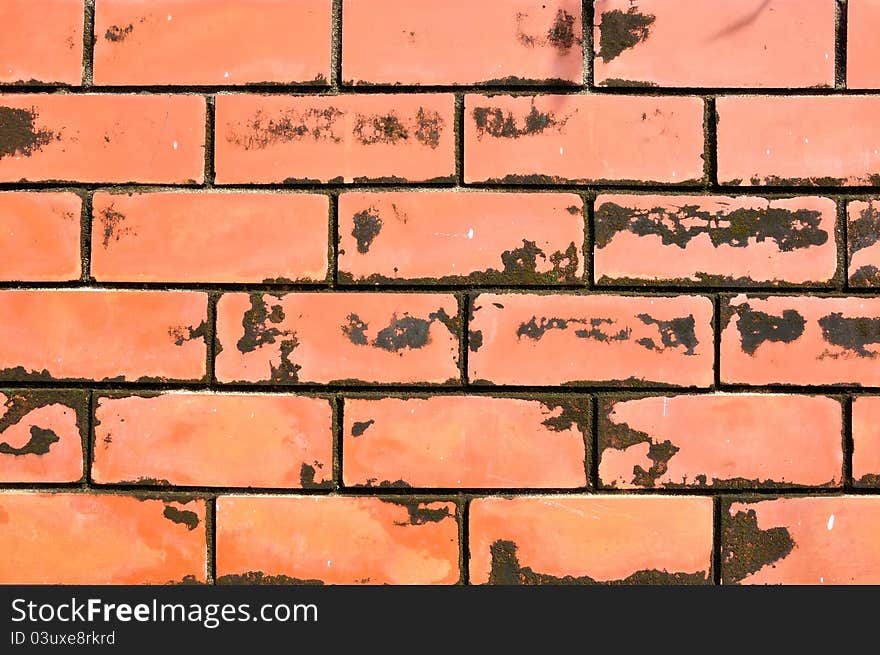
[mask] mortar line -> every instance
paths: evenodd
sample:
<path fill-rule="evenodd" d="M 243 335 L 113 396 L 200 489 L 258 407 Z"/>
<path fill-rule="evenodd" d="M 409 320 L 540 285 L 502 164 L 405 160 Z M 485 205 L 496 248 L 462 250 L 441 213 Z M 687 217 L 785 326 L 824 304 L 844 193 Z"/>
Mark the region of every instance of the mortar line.
<path fill-rule="evenodd" d="M 83 18 L 84 22 L 83 26 L 82 63 L 82 71 L 81 88 L 86 89 L 90 89 L 93 85 L 94 48 L 95 0 L 85 0 Z"/>
<path fill-rule="evenodd" d="M 344 487 L 343 472 L 344 419 L 344 397 L 339 394 L 335 394 L 333 400 L 332 409 L 333 407 L 333 463 L 332 461 L 333 470 L 332 474 L 334 491 L 340 492 Z"/>
<path fill-rule="evenodd" d="M 600 492 L 599 467 L 599 460 L 600 456 L 599 445 L 599 423 L 600 397 L 597 393 L 591 396 L 591 423 L 589 439 L 590 449 L 586 454 L 588 466 L 588 489 L 594 493 Z"/>
<path fill-rule="evenodd" d="M 464 131 L 465 121 L 464 94 L 456 93 L 454 103 L 454 125 L 455 147 L 454 153 L 455 163 L 455 181 L 458 186 L 465 186 L 464 169 Z"/>
<path fill-rule="evenodd" d="M 718 189 L 717 162 L 717 114 L 716 101 L 715 97 L 706 97 L 704 104 L 704 166 L 705 186 L 708 193 Z"/>
<path fill-rule="evenodd" d="M 720 496 L 714 496 L 713 501 L 713 546 L 711 567 L 712 571 L 712 584 L 717 586 L 722 584 L 721 570 L 722 558 L 722 538 L 723 534 L 722 525 L 722 500 Z"/>
<path fill-rule="evenodd" d="M 329 200 L 328 205 L 328 265 L 327 282 L 330 289 L 336 289 L 339 285 L 339 197 L 340 193 L 337 191 L 331 191 L 328 196 Z"/>
<path fill-rule="evenodd" d="M 469 366 L 469 355 L 471 335 L 470 332 L 470 317 L 473 298 L 469 292 L 465 291 L 458 294 L 458 301 L 459 305 L 458 312 L 459 322 L 461 326 L 459 351 L 460 371 L 462 386 L 466 388 L 470 387 Z"/>
<path fill-rule="evenodd" d="M 853 397 L 847 394 L 842 401 L 842 435 L 843 445 L 842 482 L 843 487 L 848 493 L 853 490 L 855 482 L 853 476 L 853 462 L 854 448 L 853 425 Z"/>
<path fill-rule="evenodd" d="M 835 90 L 845 90 L 847 86 L 848 30 L 848 4 L 847 0 L 837 0 L 835 4 L 835 77 L 834 86 Z"/>
<path fill-rule="evenodd" d="M 217 384 L 216 371 L 216 359 L 218 342 L 217 329 L 217 305 L 222 292 L 212 291 L 208 295 L 205 342 L 207 351 L 206 358 L 206 378 L 208 389 L 212 388 Z"/>
<path fill-rule="evenodd" d="M 212 585 L 217 585 L 216 564 L 217 524 L 216 517 L 217 496 L 212 496 L 205 499 L 206 507 L 206 569 L 207 584 Z"/>
<path fill-rule="evenodd" d="M 470 572 L 469 561 L 470 557 L 469 528 L 470 499 L 463 494 L 459 494 L 458 499 L 459 531 L 459 554 L 460 584 L 465 586 L 470 585 Z"/>
<path fill-rule="evenodd" d="M 330 59 L 331 63 L 330 78 L 330 83 L 331 89 L 335 92 L 339 92 L 343 84 L 342 75 L 342 46 L 343 32 L 342 28 L 343 18 L 343 13 L 342 0 L 332 0 L 331 9 L 331 48 Z"/>
<path fill-rule="evenodd" d="M 87 286 L 93 282 L 91 275 L 92 241 L 93 205 L 93 199 L 94 193 L 90 191 L 84 191 L 80 196 L 82 203 L 80 219 L 81 224 L 80 231 L 80 239 L 81 273 L 80 280 L 83 286 Z"/>
<path fill-rule="evenodd" d="M 216 129 L 215 106 L 216 99 L 214 95 L 207 95 L 205 99 L 206 114 L 205 139 L 204 188 L 209 188 L 213 187 L 215 176 L 215 135 Z"/>
<path fill-rule="evenodd" d="M 583 84 L 586 89 L 594 90 L 595 86 L 594 79 L 594 31 L 595 13 L 594 2 L 591 0 L 583 0 L 582 5 L 582 19 L 583 77 Z"/>

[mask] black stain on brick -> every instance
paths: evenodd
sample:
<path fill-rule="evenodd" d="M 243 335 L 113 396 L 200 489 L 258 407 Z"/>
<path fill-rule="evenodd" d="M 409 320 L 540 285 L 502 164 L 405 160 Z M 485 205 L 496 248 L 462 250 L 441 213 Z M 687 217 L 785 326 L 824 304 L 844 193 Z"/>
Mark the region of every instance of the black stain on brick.
<path fill-rule="evenodd" d="M 31 110 L 0 106 L 0 158 L 17 155 L 28 157 L 46 145 L 61 137 L 50 130 L 36 128 L 35 122 L 38 117 L 36 110 L 32 108 Z"/>
<path fill-rule="evenodd" d="M 10 446 L 7 442 L 0 442 L 0 454 L 4 454 L 17 456 L 28 455 L 44 455 L 48 453 L 52 445 L 61 439 L 54 431 L 36 426 L 30 426 L 30 439 L 26 444 L 18 448 Z"/>
<path fill-rule="evenodd" d="M 164 517 L 175 523 L 184 524 L 190 532 L 199 526 L 199 518 L 196 513 L 188 510 L 181 510 L 173 506 L 167 505 L 163 512 Z"/>
<path fill-rule="evenodd" d="M 371 419 L 366 421 L 360 422 L 354 422 L 352 426 L 351 433 L 352 437 L 359 437 L 363 435 L 369 427 L 375 423 L 375 420 Z"/>
<path fill-rule="evenodd" d="M 264 149 L 277 144 L 302 140 L 309 138 L 315 141 L 329 140 L 339 144 L 343 139 L 336 131 L 338 119 L 345 113 L 335 107 L 331 106 L 321 109 L 315 107 L 300 111 L 291 109 L 272 113 L 259 110 L 248 120 L 242 133 L 231 128 L 227 134 L 227 140 L 246 149 Z"/>
<path fill-rule="evenodd" d="M 521 123 L 511 112 L 505 112 L 501 108 L 493 107 L 476 107 L 471 111 L 477 130 L 478 140 L 487 134 L 492 137 L 499 138 L 518 138 L 531 135 L 540 134 L 549 129 L 561 130 L 568 119 L 557 119 L 555 112 L 541 112 L 533 104 L 529 112 Z"/>
<path fill-rule="evenodd" d="M 217 577 L 217 584 L 228 585 L 246 585 L 250 586 L 265 585 L 295 585 L 318 586 L 324 585 L 324 581 L 317 579 L 304 579 L 292 577 L 283 574 L 271 575 L 267 575 L 260 571 L 250 571 L 240 574 L 228 574 Z"/>
<path fill-rule="evenodd" d="M 207 339 L 207 323 L 203 320 L 197 327 L 187 326 L 177 326 L 169 328 L 168 333 L 174 340 L 175 346 L 181 346 L 185 343 L 199 338 L 203 339 Z"/>
<path fill-rule="evenodd" d="M 751 309 L 748 304 L 732 307 L 738 315 L 736 324 L 740 335 L 742 351 L 750 355 L 754 355 L 760 345 L 766 342 L 774 342 L 789 343 L 793 342 L 802 336 L 806 323 L 805 319 L 796 310 L 784 310 L 781 316 L 775 316 Z"/>
<path fill-rule="evenodd" d="M 861 357 L 876 358 L 880 353 L 866 349 L 868 345 L 880 344 L 880 318 L 860 317 L 851 318 L 845 317 L 840 313 L 833 313 L 819 319 L 818 323 L 822 330 L 823 339 L 830 344 L 837 346 L 854 353 Z"/>
<path fill-rule="evenodd" d="M 517 544 L 509 540 L 496 540 L 490 546 L 491 566 L 488 584 L 493 585 L 661 585 L 696 585 L 708 583 L 707 575 L 703 573 L 686 573 L 661 571 L 654 569 L 646 569 L 637 571 L 623 579 L 600 582 L 589 576 L 558 576 L 537 572 L 531 568 L 520 564 L 517 554 Z"/>
<path fill-rule="evenodd" d="M 422 143 L 434 149 L 439 146 L 440 137 L 445 127 L 445 122 L 439 112 L 431 110 L 426 110 L 421 107 L 417 110 L 416 119 L 416 126 L 414 132 L 416 139 Z"/>
<path fill-rule="evenodd" d="M 638 236 L 659 235 L 664 246 L 675 245 L 684 249 L 691 240 L 703 234 L 708 235 L 714 248 L 723 245 L 741 248 L 747 247 L 752 239 L 756 242 L 772 240 L 782 253 L 825 244 L 830 236 L 821 226 L 821 212 L 803 209 L 793 210 L 772 207 L 757 209 L 740 208 L 729 212 L 722 210 L 713 212 L 701 210 L 698 205 L 685 205 L 677 208 L 657 207 L 650 209 L 639 209 L 622 207 L 608 201 L 596 210 L 595 225 L 596 248 L 605 248 L 619 232 L 628 231 Z"/>
<path fill-rule="evenodd" d="M 115 209 L 112 203 L 110 206 L 101 210 L 98 215 L 102 230 L 102 245 L 106 250 L 109 246 L 111 240 L 118 242 L 123 235 L 133 234 L 132 229 L 123 225 L 127 217 L 123 214 Z"/>
<path fill-rule="evenodd" d="M 355 213 L 353 217 L 353 228 L 351 234 L 356 240 L 358 252 L 364 254 L 368 252 L 373 241 L 379 234 L 382 228 L 383 222 L 378 212 L 375 208 L 371 207 L 362 211 Z"/>
<path fill-rule="evenodd" d="M 562 54 L 567 54 L 570 49 L 578 42 L 575 32 L 575 17 L 562 9 L 558 10 L 554 21 L 547 35 L 548 42 Z"/>
<path fill-rule="evenodd" d="M 134 28 L 133 24 L 130 24 L 125 27 L 121 27 L 117 25 L 111 26 L 105 33 L 105 39 L 112 42 L 119 42 L 123 41 L 133 32 Z"/>
<path fill-rule="evenodd" d="M 602 13 L 599 27 L 600 33 L 600 45 L 598 54 L 606 64 L 619 56 L 623 51 L 634 47 L 649 37 L 651 25 L 656 21 L 654 15 L 640 13 L 636 7 L 631 7 L 625 12 L 618 9 Z"/>
<path fill-rule="evenodd" d="M 354 345 L 367 345 L 369 341 L 366 335 L 366 331 L 369 326 L 359 318 L 358 314 L 349 314 L 347 318 L 348 324 L 342 326 L 342 331 Z"/>
<path fill-rule="evenodd" d="M 367 336 L 368 324 L 360 319 L 357 314 L 349 314 L 347 318 L 348 323 L 341 326 L 342 331 L 350 341 L 356 345 L 367 345 L 392 352 L 397 352 L 406 348 L 417 349 L 424 347 L 430 342 L 430 328 L 434 321 L 442 323 L 452 334 L 456 334 L 458 328 L 457 319 L 449 317 L 441 307 L 436 312 L 432 312 L 427 319 L 409 316 L 407 313 L 400 317 L 395 313 L 387 326 L 378 331 L 371 342 Z"/>
<path fill-rule="evenodd" d="M 503 271 L 498 275 L 501 279 L 515 281 L 522 283 L 549 283 L 576 280 L 579 261 L 577 246 L 573 242 L 569 244 L 565 251 L 555 251 L 548 256 L 535 242 L 522 239 L 522 247 L 504 251 L 501 255 Z M 552 267 L 549 271 L 541 272 L 537 270 L 539 260 L 549 261 Z M 495 271 L 485 271 L 486 276 L 492 277 Z"/>
<path fill-rule="evenodd" d="M 383 502 L 389 503 L 405 507 L 408 513 L 408 523 L 395 522 L 395 525 L 401 526 L 410 525 L 416 526 L 425 524 L 431 522 L 438 523 L 452 516 L 448 506 L 434 508 L 428 507 L 429 503 L 422 502 L 417 499 L 402 497 L 390 497 L 379 499 Z"/>
<path fill-rule="evenodd" d="M 554 432 L 562 432 L 570 430 L 574 427 L 584 435 L 589 435 L 591 431 L 591 402 L 589 398 L 569 398 L 565 399 L 545 399 L 540 402 L 549 412 L 562 411 L 556 416 L 551 416 L 541 422 L 543 426 Z"/>
<path fill-rule="evenodd" d="M 299 344 L 294 331 L 288 329 L 282 330 L 269 324 L 277 325 L 283 322 L 285 318 L 283 307 L 279 304 L 269 307 L 261 293 L 250 294 L 251 308 L 244 313 L 242 320 L 243 334 L 237 343 L 238 350 L 243 354 L 253 351 L 266 345 L 278 342 L 280 361 L 278 365 L 270 364 L 270 379 L 274 382 L 298 382 L 298 371 L 302 368 L 290 359 L 292 352 Z"/>
<path fill-rule="evenodd" d="M 729 507 L 724 513 L 722 532 L 722 574 L 724 583 L 736 583 L 767 566 L 772 566 L 789 555 L 796 545 L 786 527 L 775 527 L 764 530 L 759 528 L 755 509 L 741 510 L 731 517 Z"/>
<path fill-rule="evenodd" d="M 354 137 L 363 145 L 372 145 L 377 143 L 394 144 L 409 139 L 409 132 L 396 113 L 392 111 L 386 114 L 373 114 L 369 115 L 357 114 L 353 130 Z"/>
<path fill-rule="evenodd" d="M 847 237 L 849 257 L 851 258 L 854 253 L 867 248 L 877 243 L 880 239 L 880 213 L 875 207 L 873 203 L 869 203 L 865 208 L 860 211 L 857 218 L 848 220 Z"/>
<path fill-rule="evenodd" d="M 478 352 L 483 344 L 483 336 L 482 331 L 478 330 L 474 331 L 468 331 L 468 340 L 469 348 L 471 352 Z"/>
<path fill-rule="evenodd" d="M 695 321 L 694 316 L 680 317 L 665 321 L 656 319 L 647 314 L 637 314 L 637 318 L 647 325 L 654 325 L 658 328 L 663 348 L 658 349 L 683 347 L 687 356 L 695 356 L 695 348 L 699 343 L 695 331 Z M 650 350 L 657 350 L 658 346 L 654 340 L 646 337 L 638 340 L 639 344 Z"/>
<path fill-rule="evenodd" d="M 873 265 L 867 265 L 859 268 L 850 275 L 850 282 L 853 286 L 866 287 L 876 287 L 880 286 L 880 268 Z"/>
<path fill-rule="evenodd" d="M 332 484 L 330 481 L 316 482 L 315 478 L 317 473 L 317 468 L 324 468 L 319 462 L 315 461 L 312 466 L 307 463 L 302 463 L 300 471 L 300 483 L 302 487 L 306 489 L 310 488 L 314 489 L 329 488 Z"/>

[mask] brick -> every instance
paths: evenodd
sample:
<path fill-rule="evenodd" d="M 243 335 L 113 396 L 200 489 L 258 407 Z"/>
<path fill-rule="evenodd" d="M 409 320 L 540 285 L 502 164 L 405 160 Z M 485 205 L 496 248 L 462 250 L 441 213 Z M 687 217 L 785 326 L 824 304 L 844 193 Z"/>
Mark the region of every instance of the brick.
<path fill-rule="evenodd" d="M 602 486 L 621 488 L 744 488 L 806 486 L 821 487 L 840 486 L 843 465 L 842 412 L 840 402 L 831 398 L 774 394 L 719 394 L 629 398 L 607 398 L 600 400 L 599 423 L 599 479 Z"/>
<path fill-rule="evenodd" d="M 428 398 L 345 399 L 344 412 L 344 482 L 350 486 L 408 486 L 420 488 L 576 488 L 587 486 L 585 444 L 590 438 L 590 402 L 588 397 L 549 397 L 539 400 L 487 397 L 436 396 Z"/>
<path fill-rule="evenodd" d="M 348 83 L 438 85 L 494 83 L 507 84 L 527 84 L 535 82 L 583 83 L 581 3 L 577 0 L 554 0 L 538 3 L 527 0 L 495 0 L 476 3 L 465 0 L 448 0 L 442 3 L 421 3 L 404 0 L 360 1 L 343 3 L 343 77 Z"/>
<path fill-rule="evenodd" d="M 459 554 L 457 512 L 453 502 L 419 502 L 414 498 L 389 499 L 329 496 L 221 496 L 217 502 L 217 543 L 216 562 L 218 583 L 225 584 L 452 584 L 459 580 L 458 560 Z"/>
<path fill-rule="evenodd" d="M 828 283 L 834 278 L 838 265 L 835 233 L 836 203 L 828 198 L 810 197 L 772 200 L 751 197 L 638 195 L 599 195 L 595 201 L 595 232 L 594 271 L 599 284 L 661 283 L 668 285 L 720 284 L 729 286 L 817 284 Z"/>
<path fill-rule="evenodd" d="M 0 95 L 0 182 L 47 181 L 170 183 L 201 183 L 204 178 L 205 117 L 206 107 L 204 98 L 192 95 L 29 94 L 25 95 Z"/>
<path fill-rule="evenodd" d="M 880 96 L 846 96 L 751 96 L 719 97 L 716 102 L 717 117 L 718 179 L 721 184 L 745 186 L 766 185 L 875 185 L 880 183 L 880 127 L 875 118 L 880 109 Z"/>
<path fill-rule="evenodd" d="M 695 183 L 703 179 L 703 100 L 695 97 L 654 97 L 590 95 L 493 96 L 467 95 L 465 99 L 465 181 L 558 184 L 568 182 L 650 182 L 674 184 Z"/>
<path fill-rule="evenodd" d="M 457 301 L 453 295 L 428 294 L 331 293 L 248 294 L 223 294 L 217 306 L 217 338 L 220 345 L 216 362 L 216 376 L 222 382 L 279 383 L 330 383 L 343 381 L 385 383 L 457 383 L 460 377 L 458 366 L 459 332 Z"/>
<path fill-rule="evenodd" d="M 720 374 L 723 382 L 757 385 L 770 384 L 819 385 L 825 384 L 880 385 L 880 370 L 875 361 L 880 343 L 880 299 L 861 297 L 770 296 L 765 298 L 742 295 L 722 300 L 721 325 Z"/>
<path fill-rule="evenodd" d="M 876 0 L 850 0 L 846 6 L 847 18 L 847 87 L 855 89 L 875 89 L 880 87 L 880 74 L 877 70 L 876 62 L 880 52 L 876 40 L 876 27 L 880 21 L 880 3 Z"/>
<path fill-rule="evenodd" d="M 877 584 L 880 579 L 880 555 L 877 551 L 876 536 L 880 527 L 880 497 L 826 496 L 732 502 L 722 512 L 722 546 L 721 571 L 723 584 Z"/>
<path fill-rule="evenodd" d="M 608 86 L 716 87 L 832 87 L 834 83 L 835 49 L 835 0 L 777 0 L 771 4 L 764 0 L 748 0 L 732 3 L 716 3 L 703 0 L 682 0 L 672 3 L 661 0 L 596 0 L 594 41 L 595 47 L 594 72 L 596 83 Z"/>
<path fill-rule="evenodd" d="M 187 193 L 162 192 L 138 194 L 96 193 L 93 200 L 92 256 L 91 273 L 96 280 L 126 282 L 196 282 L 233 283 L 287 281 L 307 282 L 323 281 L 327 278 L 328 258 L 328 200 L 326 196 L 304 194 L 244 192 L 225 193 L 203 192 Z"/>
<path fill-rule="evenodd" d="M 469 514 L 470 576 L 471 583 L 509 585 L 528 584 L 705 584 L 709 582 L 712 545 L 712 502 L 710 498 L 688 497 L 605 496 L 511 497 L 509 498 L 484 498 L 471 501 Z"/>
<path fill-rule="evenodd" d="M 601 295 L 478 294 L 472 302 L 472 317 L 469 328 L 469 379 L 479 384 L 541 385 L 618 383 L 623 384 L 653 383 L 686 386 L 709 386 L 713 377 L 712 303 L 708 298 L 696 296 L 659 297 L 641 297 Z"/>
<path fill-rule="evenodd" d="M 99 483 L 133 483 L 149 485 L 298 488 L 327 486 L 332 477 L 332 412 L 329 402 L 325 399 L 275 395 L 196 393 L 177 392 L 150 396 L 98 397 L 95 411 L 95 439 L 92 478 Z"/>
<path fill-rule="evenodd" d="M 455 171 L 454 152 L 454 100 L 451 94 L 372 94 L 368 95 L 316 96 L 219 95 L 216 100 L 216 183 L 281 183 L 391 181 L 450 181 Z"/>
<path fill-rule="evenodd" d="M 159 584 L 205 582 L 207 562 L 204 500 L 177 501 L 172 496 L 165 499 L 148 499 L 117 495 L 73 493 L 38 493 L 8 491 L 0 495 L 0 549 L 5 554 L 0 560 L 0 584 Z"/>
<path fill-rule="evenodd" d="M 847 206 L 848 269 L 850 285 L 857 287 L 880 287 L 880 209 L 874 199 L 866 201 L 851 201 Z"/>
<path fill-rule="evenodd" d="M 0 21 L 4 26 L 3 38 L 0 43 L 0 83 L 20 83 L 24 84 L 57 83 L 80 85 L 82 79 L 84 8 L 82 0 L 44 0 L 37 2 L 30 0 L 4 0 L 0 7 Z"/>
<path fill-rule="evenodd" d="M 390 282 L 434 283 L 543 284 L 574 283 L 582 279 L 584 270 L 583 251 L 584 233 L 583 204 L 579 196 L 573 194 L 519 193 L 395 192 L 391 193 L 345 193 L 339 199 L 339 270 L 344 280 L 357 283 Z"/>
<path fill-rule="evenodd" d="M 0 197 L 0 250 L 4 254 L 0 259 L 0 279 L 12 281 L 70 281 L 79 279 L 81 275 L 80 236 L 81 198 L 72 193 L 1 192 Z"/>
<path fill-rule="evenodd" d="M 98 85 L 229 85 L 253 83 L 290 83 L 307 82 L 327 84 L 330 73 L 331 0 L 211 0 L 97 0 L 95 22 L 94 81 Z"/>
<path fill-rule="evenodd" d="M 852 429 L 853 447 L 852 476 L 856 486 L 873 487 L 880 486 L 880 397 L 861 397 L 854 400 L 852 406 Z"/>
<path fill-rule="evenodd" d="M 0 380 L 36 380 L 69 379 L 118 381 L 201 380 L 206 374 L 205 322 L 207 317 L 207 295 L 203 293 L 154 291 L 114 291 L 96 289 L 92 290 L 0 290 Z"/>
<path fill-rule="evenodd" d="M 79 482 L 83 476 L 83 443 L 88 423 L 86 404 L 87 392 L 68 390 L 29 389 L 0 390 L 0 482 Z"/>

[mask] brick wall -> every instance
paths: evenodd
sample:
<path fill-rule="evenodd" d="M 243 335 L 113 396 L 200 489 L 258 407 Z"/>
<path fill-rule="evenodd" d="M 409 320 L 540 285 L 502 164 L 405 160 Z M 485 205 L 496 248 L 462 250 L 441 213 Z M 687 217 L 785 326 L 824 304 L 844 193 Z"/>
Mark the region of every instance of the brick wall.
<path fill-rule="evenodd" d="M 677 0 L 444 0 L 4 0 L 0 10 L 0 367 L 0 582 L 75 583 L 880 583 L 880 297 L 880 76 L 876 64 L 880 0 Z"/>

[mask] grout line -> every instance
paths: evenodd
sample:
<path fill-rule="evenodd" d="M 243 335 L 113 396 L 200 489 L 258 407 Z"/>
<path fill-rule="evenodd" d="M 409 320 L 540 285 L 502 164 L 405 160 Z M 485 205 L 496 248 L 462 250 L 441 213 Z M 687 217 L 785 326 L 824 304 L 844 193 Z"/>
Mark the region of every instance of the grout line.
<path fill-rule="evenodd" d="M 217 497 L 206 498 L 206 559 L 207 568 L 206 575 L 208 585 L 216 585 L 216 547 L 217 539 L 216 535 L 217 531 L 216 513 Z"/>
<path fill-rule="evenodd" d="M 846 396 L 842 401 L 842 413 L 843 425 L 842 429 L 843 449 L 842 486 L 847 492 L 851 492 L 854 486 L 853 471 L 854 440 L 853 435 L 853 400 L 852 396 Z"/>
<path fill-rule="evenodd" d="M 332 405 L 333 415 L 332 421 L 333 459 L 332 465 L 333 467 L 333 487 L 335 491 L 340 491 L 344 488 L 343 473 L 344 415 L 344 398 L 338 394 L 334 396 Z"/>
<path fill-rule="evenodd" d="M 338 92 L 343 83 L 342 76 L 342 40 L 343 36 L 342 27 L 343 15 L 342 0 L 332 0 L 331 17 L 332 22 L 331 29 L 331 49 L 330 60 L 331 64 L 330 77 L 330 81 L 331 89 Z"/>
<path fill-rule="evenodd" d="M 850 261 L 848 213 L 848 201 L 845 197 L 837 200 L 837 228 L 834 233 L 838 239 L 839 275 L 839 283 L 841 290 L 851 294 L 853 290 L 850 287 Z"/>
<path fill-rule="evenodd" d="M 723 509 L 721 497 L 713 497 L 713 549 L 711 566 L 712 582 L 715 585 L 722 585 L 721 571 L 722 557 L 722 513 Z"/>
<path fill-rule="evenodd" d="M 85 403 L 86 405 L 85 409 L 87 413 L 86 420 L 86 439 L 83 457 L 84 462 L 83 485 L 87 489 L 92 484 L 92 466 L 94 457 L 95 443 L 95 409 L 96 411 L 95 391 L 89 391 L 86 395 Z"/>
<path fill-rule="evenodd" d="M 93 86 L 94 46 L 95 0 L 85 0 L 84 5 L 84 20 L 83 39 L 82 76 L 81 87 L 85 90 Z"/>
<path fill-rule="evenodd" d="M 834 90 L 846 90 L 847 84 L 848 14 L 848 5 L 847 0 L 837 0 L 835 7 L 835 75 Z"/>
<path fill-rule="evenodd" d="M 459 517 L 459 551 L 460 585 L 470 585 L 470 574 L 469 561 L 470 557 L 469 540 L 469 523 L 470 501 L 466 496 L 459 495 L 457 504 Z"/>
<path fill-rule="evenodd" d="M 215 95 L 210 95 L 205 98 L 206 104 L 206 122 L 205 145 L 204 185 L 207 189 L 213 187 L 215 176 L 215 133 L 216 129 L 215 108 Z"/>
<path fill-rule="evenodd" d="M 595 10 L 593 0 L 583 0 L 582 5 L 582 31 L 583 65 L 583 83 L 585 87 L 591 90 L 595 87 L 594 76 L 594 32 Z"/>
<path fill-rule="evenodd" d="M 89 285 L 92 280 L 91 276 L 92 238 L 93 200 L 93 192 L 87 191 L 81 194 L 82 205 L 80 218 L 81 222 L 81 237 L 80 242 L 81 264 L 81 273 L 80 282 L 84 285 Z"/>
<path fill-rule="evenodd" d="M 208 293 L 207 316 L 206 321 L 207 331 L 204 338 L 206 343 L 206 378 L 209 389 L 216 384 L 216 356 L 218 352 L 217 321 L 217 304 L 222 293 L 217 292 Z"/>
<path fill-rule="evenodd" d="M 330 289 L 335 289 L 339 284 L 339 192 L 333 192 L 329 193 L 328 214 L 328 265 L 327 282 Z"/>
<path fill-rule="evenodd" d="M 470 294 L 466 292 L 462 292 L 458 297 L 459 308 L 458 315 L 461 328 L 459 342 L 459 356 L 460 378 L 464 387 L 470 387 L 469 368 L 469 353 L 471 336 L 470 331 L 470 324 L 472 301 L 473 300 Z"/>
<path fill-rule="evenodd" d="M 454 105 L 454 120 L 455 150 L 454 154 L 455 160 L 455 179 L 458 186 L 465 186 L 464 171 L 464 137 L 465 119 L 464 94 L 456 94 Z"/>
<path fill-rule="evenodd" d="M 596 287 L 595 264 L 595 197 L 591 194 L 582 194 L 585 237 L 583 251 L 585 262 L 585 285 L 587 289 L 593 289 Z"/>
<path fill-rule="evenodd" d="M 713 338 L 714 352 L 713 363 L 714 379 L 713 386 L 715 390 L 719 390 L 724 386 L 721 377 L 721 334 L 722 330 L 721 319 L 722 301 L 719 295 L 712 296 L 713 308 Z"/>
<path fill-rule="evenodd" d="M 712 97 L 705 98 L 704 111 L 704 170 L 705 184 L 707 191 L 712 191 L 718 189 L 717 162 L 717 122 L 716 99 Z"/>
<path fill-rule="evenodd" d="M 589 447 L 586 454 L 588 467 L 588 489 L 595 493 L 600 492 L 599 469 L 599 459 L 600 455 L 599 446 L 599 422 L 600 400 L 598 395 L 591 396 L 591 433 L 589 436 Z"/>

